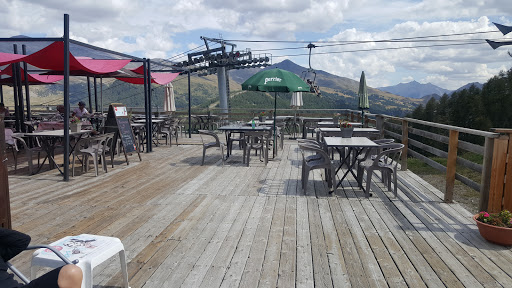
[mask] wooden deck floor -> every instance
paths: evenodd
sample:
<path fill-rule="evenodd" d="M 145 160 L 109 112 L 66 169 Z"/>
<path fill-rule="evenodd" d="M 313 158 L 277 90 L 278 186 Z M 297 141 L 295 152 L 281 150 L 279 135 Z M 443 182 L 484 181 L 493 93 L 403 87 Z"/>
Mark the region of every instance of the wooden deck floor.
<path fill-rule="evenodd" d="M 396 199 L 377 181 L 372 188 L 373 196 L 369 201 L 350 179 L 331 196 L 318 170 L 310 177 L 307 194 L 302 193 L 300 185 L 300 153 L 295 141 L 287 140 L 281 154 L 266 166 L 257 160 L 247 167 L 241 164 L 241 151 L 236 151 L 223 168 L 218 151 L 208 149 L 205 166 L 200 166 L 202 150 L 197 144 L 155 148 L 153 153 L 144 153 L 142 163 L 132 156 L 130 165 L 120 164 L 97 177 L 91 171 L 64 183 L 54 170 L 29 177 L 20 173 L 9 176 L 13 228 L 32 235 L 33 243 L 49 243 L 65 236 L 87 233 L 121 238 L 127 252 L 130 286 L 147 288 L 178 287 L 460 287 L 512 287 L 512 250 L 488 243 L 479 234 L 469 212 L 457 204 L 443 204 L 441 193 L 409 171 L 399 171 L 399 194 Z M 98 287 L 120 287 L 119 262 L 114 259 L 95 269 L 94 284 Z M 29 276 L 30 252 L 25 252 L 13 262 Z"/>

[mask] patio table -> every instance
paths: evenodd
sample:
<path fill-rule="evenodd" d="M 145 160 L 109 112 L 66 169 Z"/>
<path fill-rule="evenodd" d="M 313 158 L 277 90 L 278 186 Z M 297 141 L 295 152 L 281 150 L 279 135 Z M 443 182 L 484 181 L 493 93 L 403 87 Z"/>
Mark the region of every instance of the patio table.
<path fill-rule="evenodd" d="M 258 126 L 254 128 L 251 127 L 253 126 L 233 125 L 225 125 L 227 126 L 222 126 L 217 129 L 223 131 L 224 131 L 226 135 L 226 143 L 230 143 L 229 142 L 231 135 L 231 133 L 238 133 L 250 131 L 272 131 L 272 127 L 268 126 Z M 229 157 L 229 148 L 227 152 L 227 157 Z"/>
<path fill-rule="evenodd" d="M 152 132 L 153 138 L 152 136 L 153 141 L 152 143 L 156 146 L 158 146 L 158 143 L 153 139 L 156 139 L 159 129 L 160 125 L 164 123 L 165 121 L 166 120 L 152 118 L 151 120 L 152 128 Z M 146 120 L 136 120 L 132 123 L 146 124 Z"/>
<path fill-rule="evenodd" d="M 331 121 L 332 123 L 333 118 L 319 117 L 299 117 L 302 127 L 302 134 L 303 134 L 302 138 L 305 139 L 307 138 L 307 134 L 306 130 L 307 126 L 307 123 L 317 123 L 323 121 Z"/>
<path fill-rule="evenodd" d="M 340 128 L 322 127 L 316 129 L 316 140 L 319 141 L 324 137 L 341 136 L 341 132 Z M 371 135 L 372 134 L 381 132 L 377 129 L 373 128 L 361 128 L 355 127 L 353 131 L 354 136 L 357 137 L 367 137 Z"/>
<path fill-rule="evenodd" d="M 331 128 L 339 128 L 339 124 L 337 121 L 336 123 L 332 121 L 321 121 L 323 122 L 318 122 L 318 127 L 326 128 L 330 127 Z M 356 127 L 362 127 L 362 123 L 356 122 L 348 122 L 351 126 L 355 128 Z"/>
<path fill-rule="evenodd" d="M 57 164 L 54 158 L 54 153 L 58 140 L 64 138 L 64 129 L 58 130 L 41 131 L 30 133 L 24 133 L 24 137 L 39 137 L 41 140 L 41 146 L 46 151 L 46 155 L 41 165 L 39 165 L 36 173 L 38 173 L 48 158 L 50 167 L 54 166 L 58 169 L 61 174 L 65 174 L 63 172 Z M 74 145 L 70 144 L 70 155 L 72 155 L 76 145 L 83 135 L 91 133 L 91 130 L 82 130 L 75 132 L 69 132 L 69 137 L 77 138 Z"/>
<path fill-rule="evenodd" d="M 353 137 L 349 138 L 335 137 L 325 137 L 324 140 L 328 148 L 333 148 L 337 150 L 340 155 L 340 163 L 336 170 L 335 174 L 337 174 L 345 163 L 347 164 L 347 170 L 340 179 L 336 186 L 334 190 L 341 185 L 342 182 L 350 172 L 358 182 L 359 186 L 362 186 L 357 179 L 357 175 L 353 172 L 353 168 L 356 162 L 357 157 L 361 152 L 365 148 L 374 148 L 380 146 L 369 139 L 365 137 Z M 342 149 L 346 148 L 350 151 L 343 156 Z M 350 162 L 350 156 L 351 152 L 354 152 L 353 160 L 354 161 Z"/>

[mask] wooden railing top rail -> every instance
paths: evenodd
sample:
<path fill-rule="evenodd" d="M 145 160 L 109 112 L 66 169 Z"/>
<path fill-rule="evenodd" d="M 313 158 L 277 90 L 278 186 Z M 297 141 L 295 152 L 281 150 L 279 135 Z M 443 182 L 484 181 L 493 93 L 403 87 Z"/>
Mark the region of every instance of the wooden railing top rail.
<path fill-rule="evenodd" d="M 496 132 L 491 132 L 461 127 L 444 124 L 437 123 L 420 120 L 411 118 L 403 117 L 404 118 L 384 115 L 380 115 L 385 118 L 400 121 L 405 120 L 409 122 L 437 128 L 449 130 L 457 131 L 461 133 L 465 133 L 485 137 L 494 138 L 498 138 L 502 132 L 502 130 L 508 130 L 506 129 L 497 129 L 499 130 L 492 129 Z M 507 129 L 511 131 L 506 133 L 512 133 L 512 129 Z"/>

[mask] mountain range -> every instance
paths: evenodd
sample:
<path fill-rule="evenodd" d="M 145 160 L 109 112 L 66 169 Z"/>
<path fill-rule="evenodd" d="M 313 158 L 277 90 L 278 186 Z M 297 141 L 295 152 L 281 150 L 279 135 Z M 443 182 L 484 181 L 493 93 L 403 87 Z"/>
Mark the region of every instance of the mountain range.
<path fill-rule="evenodd" d="M 430 83 L 422 84 L 416 81 L 412 81 L 408 83 L 401 83 L 393 86 L 381 87 L 377 88 L 377 89 L 398 95 L 406 97 L 419 99 L 421 98 L 429 100 L 432 97 L 438 98 L 445 94 L 451 95 L 453 92 L 458 91 L 469 88 L 473 85 L 481 89 L 483 86 L 483 84 L 477 82 L 469 83 L 455 90 L 451 90 L 445 89 Z"/>

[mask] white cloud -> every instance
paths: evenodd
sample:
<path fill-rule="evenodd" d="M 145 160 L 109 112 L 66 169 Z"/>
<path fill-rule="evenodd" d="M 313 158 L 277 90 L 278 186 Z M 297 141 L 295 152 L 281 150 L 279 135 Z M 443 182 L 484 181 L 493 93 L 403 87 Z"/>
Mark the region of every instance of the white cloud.
<path fill-rule="evenodd" d="M 301 40 L 356 41 L 389 39 L 495 30 L 490 20 L 511 26 L 512 6 L 506 0 L 458 0 L 454 1 L 436 0 L 405 0 L 397 1 L 369 0 L 352 1 L 348 0 L 283 0 L 252 2 L 236 0 L 179 0 L 175 1 L 159 0 L 88 0 L 76 1 L 0 0 L 3 8 L 0 12 L 0 34 L 6 37 L 22 34 L 36 36 L 63 36 L 63 13 L 69 14 L 71 22 L 70 28 L 73 39 L 121 52 L 149 58 L 168 58 L 203 44 L 198 36 L 219 37 L 221 33 L 226 39 L 269 40 Z M 311 63 L 313 68 L 357 80 L 362 70 L 366 72 L 368 85 L 375 87 L 395 84 L 405 79 L 415 79 L 429 82 L 452 90 L 472 81 L 484 82 L 501 70 L 510 59 L 506 47 L 493 51 L 487 44 L 437 47 L 409 48 L 355 52 L 349 51 L 425 45 L 435 44 L 430 42 L 412 43 L 377 43 L 373 42 L 354 45 L 322 47 L 315 48 L 313 52 L 331 54 L 314 54 Z M 265 52 L 284 57 L 274 58 L 274 63 L 287 58 L 303 66 L 308 66 L 308 57 L 304 55 L 294 57 L 289 55 L 308 53 L 307 49 L 277 51 L 268 49 L 304 46 L 308 44 L 265 42 L 237 43 L 238 49 L 252 48 L 256 54 Z M 480 39 L 486 37 L 502 38 L 501 34 L 460 35 L 449 39 Z"/>

